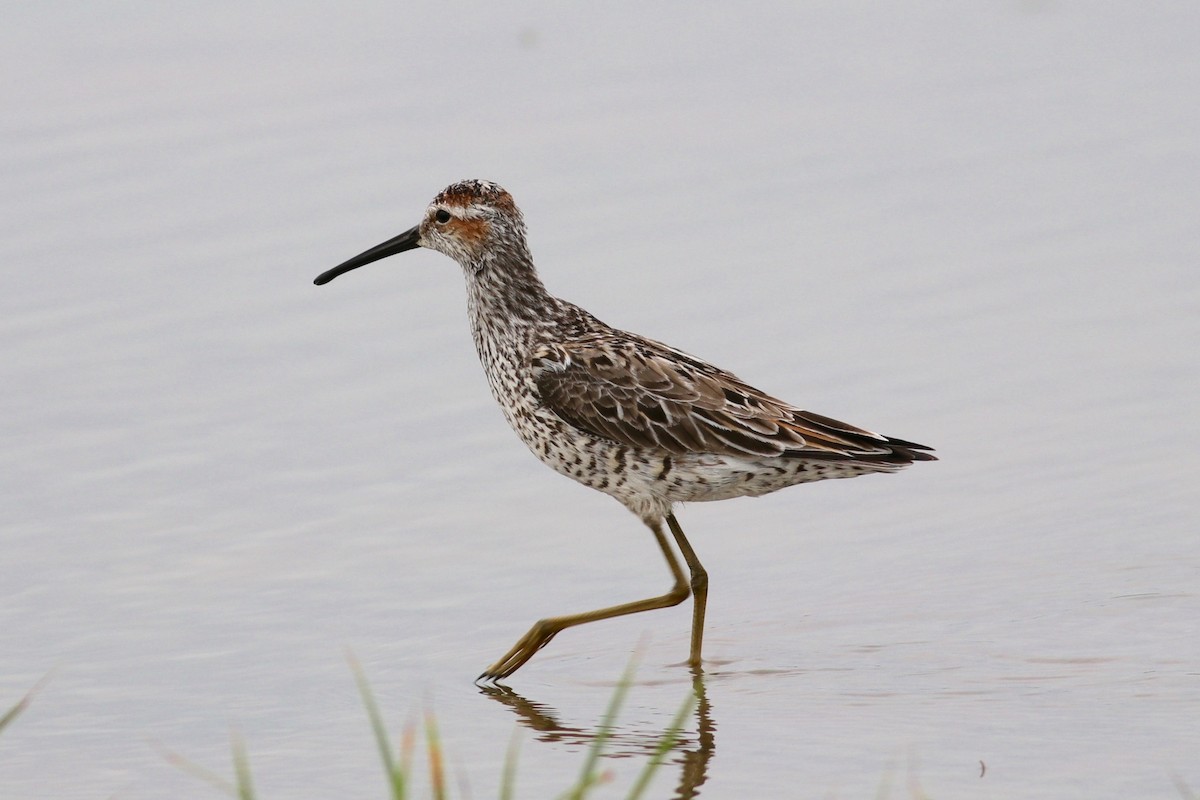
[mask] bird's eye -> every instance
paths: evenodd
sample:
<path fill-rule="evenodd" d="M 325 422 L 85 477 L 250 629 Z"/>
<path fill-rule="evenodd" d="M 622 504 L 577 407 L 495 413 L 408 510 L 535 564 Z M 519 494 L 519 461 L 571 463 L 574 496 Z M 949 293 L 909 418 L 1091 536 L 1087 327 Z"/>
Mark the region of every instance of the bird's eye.
<path fill-rule="evenodd" d="M 434 217 L 436 222 L 440 224 L 445 224 L 451 219 L 451 215 L 444 209 L 438 209 Z"/>

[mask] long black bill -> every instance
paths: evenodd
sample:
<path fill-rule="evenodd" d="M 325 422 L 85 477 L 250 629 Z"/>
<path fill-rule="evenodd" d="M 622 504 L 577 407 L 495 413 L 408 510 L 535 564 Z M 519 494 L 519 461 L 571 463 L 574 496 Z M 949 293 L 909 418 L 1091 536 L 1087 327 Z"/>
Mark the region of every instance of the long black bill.
<path fill-rule="evenodd" d="M 409 230 L 364 252 L 321 274 L 313 281 L 317 285 L 322 285 L 347 272 L 391 255 L 417 248 L 419 244 L 420 233 L 418 225 Z"/>

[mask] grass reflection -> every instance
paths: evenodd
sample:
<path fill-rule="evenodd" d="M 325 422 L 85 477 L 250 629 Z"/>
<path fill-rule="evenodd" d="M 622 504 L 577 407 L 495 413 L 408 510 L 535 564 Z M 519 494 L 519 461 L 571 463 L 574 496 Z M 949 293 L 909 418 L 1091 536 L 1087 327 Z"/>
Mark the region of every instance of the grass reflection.
<path fill-rule="evenodd" d="M 632 661 L 617 683 L 601 721 L 592 728 L 562 726 L 553 710 L 528 700 L 503 686 L 480 687 L 481 692 L 514 710 L 520 724 L 537 731 L 541 741 L 574 741 L 588 745 L 577 781 L 559 796 L 559 800 L 586 800 L 594 790 L 611 780 L 611 773 L 601 768 L 601 759 L 635 755 L 646 759 L 625 800 L 639 800 L 673 751 L 682 770 L 673 797 L 685 800 L 696 796 L 698 787 L 705 781 L 713 749 L 713 727 L 701 672 L 693 671 L 693 688 L 665 730 L 651 734 L 621 733 L 616 726 L 618 716 L 634 680 L 635 667 Z M 391 800 L 411 800 L 415 797 L 413 787 L 413 757 L 418 737 L 414 724 L 407 725 L 401 734 L 399 748 L 394 747 L 381 711 L 362 667 L 352 655 L 347 657 L 373 733 Z M 232 782 L 172 751 L 162 753 L 171 764 L 239 800 L 256 800 L 248 753 L 243 739 L 235 731 L 231 744 L 234 778 Z M 432 800 L 447 800 L 450 796 L 446 780 L 441 743 L 434 715 L 426 713 L 422 728 Z M 517 739 L 515 735 L 506 757 L 497 797 L 508 800 L 514 797 L 519 774 Z M 692 738 L 683 734 L 685 723 L 694 710 L 697 734 Z"/>

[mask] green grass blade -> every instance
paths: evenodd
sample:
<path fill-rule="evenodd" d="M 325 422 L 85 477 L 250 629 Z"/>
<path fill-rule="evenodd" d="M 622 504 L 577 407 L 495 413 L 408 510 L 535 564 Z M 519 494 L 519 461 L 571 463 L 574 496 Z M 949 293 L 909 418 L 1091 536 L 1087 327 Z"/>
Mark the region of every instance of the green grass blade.
<path fill-rule="evenodd" d="M 30 689 L 26 693 L 22 698 L 0 717 L 0 733 L 6 728 L 30 706 L 34 697 L 44 686 L 49 680 L 51 673 L 47 673 Z"/>
<path fill-rule="evenodd" d="M 425 717 L 425 731 L 431 781 L 435 800 L 446 800 L 446 787 L 444 771 L 444 765 L 438 732 L 435 718 L 432 713 L 426 712 Z"/>
<path fill-rule="evenodd" d="M 628 664 L 618 683 L 586 756 L 577 784 L 563 797 L 567 800 L 583 800 L 589 790 L 603 780 L 596 768 L 605 743 L 611 737 L 617 715 L 632 684 L 636 665 L 636 654 Z"/>
<path fill-rule="evenodd" d="M 519 729 L 515 729 L 511 738 L 504 764 L 501 781 L 500 800 L 513 800 L 514 795 L 516 767 L 520 742 Z"/>
<path fill-rule="evenodd" d="M 664 733 L 650 759 L 642 770 L 628 796 L 628 800 L 637 800 L 642 797 L 652 778 L 663 762 L 667 753 L 672 749 L 679 740 L 685 721 L 697 702 L 695 695 L 689 694 Z"/>
<path fill-rule="evenodd" d="M 231 735 L 234 768 L 236 780 L 237 797 L 241 800 L 254 800 L 255 796 L 247 752 L 244 740 L 235 730 Z"/>
<path fill-rule="evenodd" d="M 381 760 L 384 767 L 393 800 L 404 800 L 406 793 L 405 773 L 393 758 L 391 747 L 381 713 L 370 688 L 364 672 L 360 664 L 351 652 L 347 651 L 346 656 L 352 670 L 359 692 L 368 715 Z"/>
<path fill-rule="evenodd" d="M 25 695 L 0 718 L 0 731 L 2 731 L 18 717 L 21 713 L 25 711 L 30 704 L 32 697 L 32 690 Z"/>

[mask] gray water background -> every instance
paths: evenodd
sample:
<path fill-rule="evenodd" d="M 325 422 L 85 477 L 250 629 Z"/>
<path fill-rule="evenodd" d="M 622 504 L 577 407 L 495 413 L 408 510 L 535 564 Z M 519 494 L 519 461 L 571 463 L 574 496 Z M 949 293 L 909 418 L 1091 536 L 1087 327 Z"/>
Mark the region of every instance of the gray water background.
<path fill-rule="evenodd" d="M 1200 414 L 1200 7 L 1193 3 L 651 4 L 210 4 L 195 7 L 135 3 L 13 4 L 0 31 L 0 264 L 0 710 L 49 674 L 28 711 L 0 736 L 0 798 L 142 798 L 220 796 L 161 757 L 163 747 L 229 775 L 229 728 L 245 737 L 262 798 L 384 797 L 384 781 L 343 650 L 360 659 L 394 730 L 432 708 L 452 772 L 478 798 L 494 796 L 512 730 L 520 729 L 519 797 L 553 797 L 572 781 L 617 678 L 641 641 L 638 670 L 601 797 L 619 797 L 688 692 L 686 606 L 564 632 L 511 682 L 520 699 L 497 703 L 470 683 L 537 618 L 660 593 L 669 581 L 648 532 L 615 502 L 554 475 L 526 453 L 492 404 L 470 343 L 458 266 L 433 252 L 408 253 L 315 288 L 314 275 L 415 223 L 436 191 L 465 176 L 500 180 L 522 205 L 546 285 L 613 324 L 671 342 L 803 407 L 936 447 L 942 460 L 892 476 L 799 487 L 760 499 L 685 507 L 679 517 L 711 574 L 705 701 L 651 792 L 667 798 L 691 781 L 706 798 L 905 796 L 915 784 L 932 797 L 1180 797 L 1174 778 L 1200 792 Z"/>

